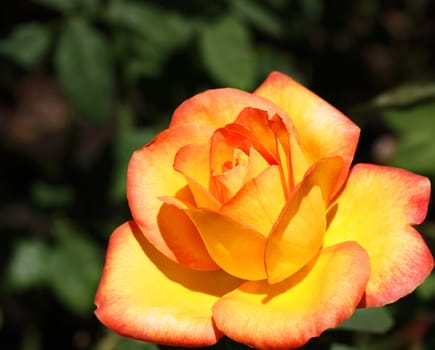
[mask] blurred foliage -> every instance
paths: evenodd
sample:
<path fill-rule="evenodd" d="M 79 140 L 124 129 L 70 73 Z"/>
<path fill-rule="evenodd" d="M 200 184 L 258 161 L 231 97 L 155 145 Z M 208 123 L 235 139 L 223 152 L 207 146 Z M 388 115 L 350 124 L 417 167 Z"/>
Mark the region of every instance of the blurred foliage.
<path fill-rule="evenodd" d="M 112 230 L 130 216 L 125 198 L 126 167 L 132 152 L 148 142 L 167 125 L 172 112 L 183 100 L 204 89 L 225 86 L 252 90 L 273 70 L 279 70 L 302 82 L 350 116 L 362 128 L 361 141 L 356 160 L 398 166 L 435 178 L 435 4 L 429 0 L 380 1 L 264 0 L 171 1 L 121 0 L 16 0 L 0 16 L 0 158 L 2 166 L 0 188 L 0 277 L 0 348 L 25 350 L 60 349 L 125 350 L 170 348 L 121 338 L 100 325 L 92 314 L 94 294 L 101 272 L 107 240 Z M 360 310 L 349 320 L 306 345 L 304 349 L 350 350 L 373 349 L 435 349 L 434 324 L 435 278 L 432 274 L 414 294 L 386 308 Z M 435 213 L 432 205 L 426 221 L 419 229 L 433 248 L 435 238 Z M 246 349 L 224 339 L 211 349 Z"/>

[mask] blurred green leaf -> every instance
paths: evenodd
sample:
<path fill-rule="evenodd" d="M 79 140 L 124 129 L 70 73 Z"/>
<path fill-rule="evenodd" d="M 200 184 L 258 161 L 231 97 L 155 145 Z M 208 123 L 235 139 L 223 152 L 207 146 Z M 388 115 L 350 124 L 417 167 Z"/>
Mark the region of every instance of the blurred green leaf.
<path fill-rule="evenodd" d="M 95 243 L 84 236 L 74 228 L 69 221 L 63 220 L 59 220 L 54 224 L 53 232 L 56 242 L 50 257 L 50 273 L 48 277 L 48 281 L 54 293 L 60 301 L 73 312 L 79 315 L 85 314 L 91 311 L 93 307 L 93 301 L 95 292 L 102 269 L 102 263 L 99 250 Z"/>
<path fill-rule="evenodd" d="M 396 152 L 391 163 L 392 165 L 408 169 L 415 172 L 430 174 L 435 174 L 435 149 L 434 145 L 435 133 L 435 102 L 424 103 L 408 108 L 382 110 L 382 116 L 384 120 L 398 135 L 398 144 Z"/>
<path fill-rule="evenodd" d="M 114 73 L 112 65 L 111 52 L 104 36 L 86 22 L 80 19 L 73 19 L 66 22 L 61 34 L 55 56 L 55 63 L 58 76 L 65 91 L 68 96 L 79 110 L 90 119 L 99 122 L 104 122 L 110 117 L 111 109 L 111 100 L 114 84 Z"/>
<path fill-rule="evenodd" d="M 394 321 L 389 312 L 385 308 L 379 307 L 381 308 L 369 308 L 357 309 L 351 318 L 341 323 L 336 329 L 342 330 L 363 332 L 376 333 L 380 334 L 385 333 L 391 329 L 394 325 Z"/>
<path fill-rule="evenodd" d="M 6 277 L 7 285 L 13 290 L 23 290 L 44 284 L 47 276 L 48 260 L 50 255 L 50 249 L 46 244 L 40 241 L 28 239 L 29 240 L 17 242 L 13 249 L 12 255 L 6 273 Z"/>
<path fill-rule="evenodd" d="M 248 90 L 253 88 L 257 78 L 256 59 L 255 53 L 251 46 L 251 40 L 248 29 L 241 23 L 230 16 L 227 16 L 214 23 L 205 24 L 203 29 L 200 33 L 200 50 L 204 64 L 210 74 L 219 84 Z"/>
<path fill-rule="evenodd" d="M 159 350 L 159 348 L 156 344 L 148 343 L 131 339 L 126 338 L 122 338 L 119 343 L 115 348 L 117 350 Z"/>
<path fill-rule="evenodd" d="M 349 346 L 341 344 L 335 343 L 333 345 L 332 343 L 330 350 L 357 350 L 356 348 Z"/>
<path fill-rule="evenodd" d="M 435 296 L 435 274 L 431 274 L 431 275 L 427 277 L 423 284 L 422 284 L 416 289 L 416 293 L 418 297 L 425 301 L 432 300 Z"/>
<path fill-rule="evenodd" d="M 172 52 L 185 44 L 191 36 L 192 32 L 192 26 L 190 22 L 175 12 L 166 11 L 149 4 L 131 1 L 111 1 L 104 13 L 104 18 L 114 29 L 114 37 L 116 41 L 116 50 L 123 62 L 123 67 L 127 82 L 132 85 L 140 76 L 155 77 L 159 76 L 162 72 L 164 65 L 169 58 Z"/>
<path fill-rule="evenodd" d="M 149 143 L 157 133 L 159 128 L 154 129 L 146 128 L 135 128 L 133 124 L 131 112 L 127 106 L 123 106 L 119 114 L 119 132 L 114 143 L 114 168 L 112 172 L 113 177 L 110 194 L 111 199 L 115 201 L 125 200 L 126 196 L 127 168 L 133 152 Z"/>
<path fill-rule="evenodd" d="M 165 10 L 161 10 L 155 6 L 145 3 L 130 1 L 111 1 L 105 12 L 104 18 L 112 25 L 119 26 L 141 35 L 145 41 L 149 44 L 165 50 L 176 48 L 183 44 L 190 36 L 192 29 L 189 22 L 176 13 Z"/>
<path fill-rule="evenodd" d="M 139 78 L 144 77 L 157 77 L 161 75 L 164 68 L 164 65 L 168 57 L 165 52 L 146 42 L 142 36 L 124 31 L 117 31 L 114 36 L 117 46 L 117 53 L 123 63 L 123 72 L 125 80 L 129 85 L 134 85 Z"/>
<path fill-rule="evenodd" d="M 400 107 L 412 105 L 428 99 L 435 99 L 435 83 L 422 83 L 420 84 L 410 84 L 404 85 L 388 91 L 377 96 L 370 103 L 370 107 L 375 108 Z"/>
<path fill-rule="evenodd" d="M 66 13 L 70 12 L 76 8 L 77 4 L 77 0 L 33 0 L 34 2 L 54 10 Z"/>
<path fill-rule="evenodd" d="M 316 0 L 300 0 L 299 3 L 302 9 L 303 14 L 308 18 L 312 20 L 316 20 L 320 18 L 323 13 L 324 9 L 324 2 Z"/>
<path fill-rule="evenodd" d="M 50 41 L 50 32 L 46 27 L 38 23 L 28 23 L 17 26 L 8 38 L 0 40 L 0 53 L 8 57 L 16 63 L 28 69 L 32 68 L 41 62 L 49 47 Z"/>
<path fill-rule="evenodd" d="M 68 204 L 72 201 L 73 197 L 73 193 L 69 187 L 59 186 L 54 186 L 47 183 L 41 182 L 36 182 L 32 187 L 32 198 L 38 206 L 45 207 L 64 206 Z"/>
<path fill-rule="evenodd" d="M 233 13 L 237 16 L 248 21 L 250 23 L 263 32 L 278 37 L 282 34 L 283 28 L 280 21 L 279 17 L 269 10 L 269 8 L 259 3 L 253 1 L 247 0 L 239 0 L 231 2 L 232 8 Z"/>
<path fill-rule="evenodd" d="M 155 344 L 150 343 L 127 338 L 126 337 L 122 337 L 117 334 L 112 332 L 109 332 L 102 337 L 96 346 L 94 350 L 159 350 L 159 346 Z"/>

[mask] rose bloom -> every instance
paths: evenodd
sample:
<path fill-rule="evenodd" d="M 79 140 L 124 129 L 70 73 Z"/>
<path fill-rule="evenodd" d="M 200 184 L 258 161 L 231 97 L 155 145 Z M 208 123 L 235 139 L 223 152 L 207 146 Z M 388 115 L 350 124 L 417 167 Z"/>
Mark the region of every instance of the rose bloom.
<path fill-rule="evenodd" d="M 396 168 L 360 163 L 350 168 L 360 132 L 357 126 L 332 106 L 287 76 L 275 71 L 254 93 L 227 88 L 206 91 L 187 100 L 176 109 L 169 127 L 155 137 L 153 141 L 133 154 L 128 169 L 127 196 L 133 219 L 118 227 L 110 238 L 104 270 L 95 300 L 97 316 L 102 323 L 121 335 L 156 343 L 188 347 L 212 345 L 223 336 L 259 349 L 287 349 L 300 347 L 313 337 L 349 318 L 358 307 L 375 307 L 391 303 L 413 291 L 431 273 L 434 259 L 420 235 L 412 226 L 424 221 L 430 196 L 430 184 L 427 178 Z"/>

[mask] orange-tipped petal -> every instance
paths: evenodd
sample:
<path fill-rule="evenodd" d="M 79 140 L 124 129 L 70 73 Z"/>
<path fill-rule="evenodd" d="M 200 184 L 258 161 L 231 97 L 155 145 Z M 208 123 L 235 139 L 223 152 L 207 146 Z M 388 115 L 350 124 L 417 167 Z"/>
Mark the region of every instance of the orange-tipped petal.
<path fill-rule="evenodd" d="M 292 120 L 299 135 L 302 148 L 311 165 L 320 159 L 335 156 L 340 156 L 344 161 L 344 166 L 338 182 L 338 188 L 345 180 L 355 152 L 359 136 L 359 128 L 345 116 L 325 101 L 289 77 L 278 72 L 272 72 L 263 83 L 255 92 L 256 95 L 261 96 L 271 101 L 284 110 Z"/>
<path fill-rule="evenodd" d="M 239 278 L 251 280 L 258 280 L 266 278 L 266 273 L 264 263 L 264 255 L 265 237 L 248 225 L 239 222 L 221 213 L 203 209 L 188 209 L 186 212 L 200 233 L 210 255 L 218 266 L 230 274 Z"/>
<path fill-rule="evenodd" d="M 224 88 L 220 89 L 209 90 L 200 93 L 185 101 L 175 110 L 170 124 L 170 128 L 181 125 L 188 124 L 206 125 L 217 129 L 233 122 L 244 108 L 249 107 L 255 108 L 266 111 L 271 115 L 278 114 L 285 117 L 285 112 L 278 107 L 273 103 L 259 96 L 243 91 L 231 88 Z M 287 116 L 287 121 L 291 124 Z"/>
<path fill-rule="evenodd" d="M 164 197 L 175 197 L 183 200 L 188 197 L 192 196 L 184 176 L 173 168 L 176 152 L 183 146 L 190 143 L 202 144 L 207 142 L 212 133 L 211 129 L 205 126 L 188 125 L 165 130 L 161 133 L 148 145 L 134 152 L 129 164 L 127 186 L 127 197 L 133 217 L 147 239 L 160 251 L 169 258 L 186 266 L 198 269 L 208 269 L 211 265 L 211 261 L 206 251 L 202 244 L 201 238 L 196 230 L 189 229 L 189 225 L 180 225 L 186 230 L 180 231 L 179 227 L 173 223 L 180 219 L 183 223 L 187 220 L 184 213 L 164 204 L 159 198 Z M 193 199 L 188 198 L 187 202 Z"/>
<path fill-rule="evenodd" d="M 237 341 L 259 349 L 290 349 L 297 348 L 303 345 L 311 338 L 319 336 L 326 329 L 335 327 L 341 322 L 351 316 L 358 304 L 363 294 L 370 272 L 370 266 L 367 254 L 359 245 L 353 242 L 347 242 L 322 250 L 318 258 L 313 259 L 308 265 L 291 277 L 280 283 L 271 285 L 267 281 L 247 282 L 223 297 L 213 307 L 213 317 L 218 328 L 227 336 Z"/>
<path fill-rule="evenodd" d="M 108 327 L 121 335 L 155 343 L 182 346 L 207 346 L 215 343 L 223 334 L 216 328 L 211 317 L 211 307 L 221 296 L 237 287 L 241 282 L 221 271 L 197 271 L 188 269 L 169 260 L 156 250 L 152 246 L 143 236 L 139 229 L 132 221 L 124 224 L 115 230 L 110 239 L 103 275 L 96 296 L 95 303 L 97 307 L 95 312 L 100 321 Z"/>
<path fill-rule="evenodd" d="M 365 299 L 362 303 L 363 306 L 379 306 L 393 302 L 413 291 L 429 274 L 433 267 L 433 258 L 427 246 L 418 232 L 413 229 L 410 225 L 421 223 L 425 218 L 430 195 L 430 184 L 428 179 L 400 169 L 364 164 L 358 164 L 352 170 L 345 187 L 328 213 L 328 220 L 329 226 L 326 233 L 324 242 L 325 246 L 333 245 L 339 242 L 351 240 L 358 242 L 369 254 L 371 263 L 371 277 L 367 286 Z"/>
<path fill-rule="evenodd" d="M 221 207 L 220 212 L 235 219 L 240 222 L 250 225 L 257 231 L 261 233 L 267 238 L 272 228 L 285 204 L 285 197 L 280 179 L 280 171 L 278 165 L 272 165 L 266 169 L 259 175 L 246 183 L 240 191 L 229 201 Z"/>

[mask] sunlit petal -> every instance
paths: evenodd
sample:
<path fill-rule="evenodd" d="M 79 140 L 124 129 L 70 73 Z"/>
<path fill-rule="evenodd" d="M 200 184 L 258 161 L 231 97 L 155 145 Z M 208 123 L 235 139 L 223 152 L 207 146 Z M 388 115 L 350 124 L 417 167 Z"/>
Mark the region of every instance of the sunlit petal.
<path fill-rule="evenodd" d="M 319 256 L 311 261 L 305 268 L 283 282 L 271 285 L 267 281 L 247 282 L 223 297 L 213 306 L 213 316 L 217 326 L 224 334 L 237 341 L 259 349 L 290 349 L 297 348 L 305 344 L 310 338 L 319 336 L 324 330 L 334 327 L 352 315 L 362 296 L 370 273 L 370 266 L 367 254 L 359 245 L 353 242 L 348 242 L 322 250 Z"/>
<path fill-rule="evenodd" d="M 430 184 L 427 178 L 410 173 L 404 170 L 373 165 L 359 164 L 353 168 L 345 188 L 328 214 L 329 224 L 324 242 L 327 247 L 343 241 L 352 240 L 356 241 L 369 253 L 372 271 L 363 305 L 372 306 L 378 306 L 390 303 L 410 293 L 426 278 L 433 268 L 433 258 L 422 238 L 410 225 L 421 223 L 426 214 L 430 193 Z"/>
<path fill-rule="evenodd" d="M 95 312 L 101 322 L 119 334 L 146 341 L 163 344 L 183 346 L 205 346 L 213 344 L 223 335 L 217 330 L 211 317 L 211 307 L 220 297 L 238 286 L 240 282 L 222 271 L 202 272 L 189 269 L 175 263 L 158 252 L 144 237 L 137 226 L 131 222 L 121 226 L 113 233 L 109 243 L 103 275 L 97 293 L 95 301 L 97 308 Z"/>

